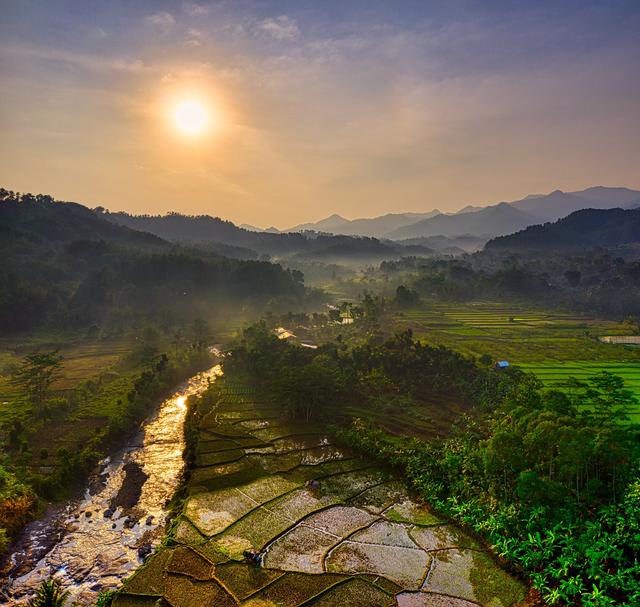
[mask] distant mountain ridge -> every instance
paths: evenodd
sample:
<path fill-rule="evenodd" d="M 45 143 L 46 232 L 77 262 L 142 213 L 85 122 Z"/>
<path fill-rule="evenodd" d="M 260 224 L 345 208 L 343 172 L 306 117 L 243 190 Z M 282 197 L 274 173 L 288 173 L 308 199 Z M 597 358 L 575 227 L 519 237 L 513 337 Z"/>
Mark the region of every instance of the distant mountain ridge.
<path fill-rule="evenodd" d="M 441 214 L 394 231 L 387 236 L 394 240 L 442 235 L 450 237 L 464 235 L 487 236 L 514 232 L 527 226 L 539 222 L 538 218 L 505 202 L 480 210 L 450 215 Z"/>
<path fill-rule="evenodd" d="M 427 219 L 441 213 L 437 209 L 429 212 L 421 213 L 389 213 L 382 216 L 371 218 L 361 218 L 349 220 L 335 214 L 317 222 L 301 224 L 283 231 L 288 232 L 294 232 L 310 230 L 338 234 L 360 236 L 385 237 L 389 232 L 423 219 Z"/>
<path fill-rule="evenodd" d="M 516 201 L 502 202 L 484 207 L 468 205 L 455 213 L 441 213 L 436 210 L 424 213 L 395 213 L 367 219 L 348 220 L 336 214 L 314 223 L 302 224 L 286 231 L 312 230 L 333 233 L 366 235 L 395 240 L 403 240 L 439 236 L 454 237 L 469 236 L 490 238 L 519 231 L 531 225 L 557 220 L 579 210 L 589 208 L 602 209 L 640 205 L 640 191 L 622 187 L 596 186 L 573 192 L 554 191 L 548 194 L 533 194 Z"/>
<path fill-rule="evenodd" d="M 267 255 L 281 258 L 295 256 L 306 259 L 316 259 L 336 261 L 378 261 L 410 255 L 430 255 L 435 252 L 429 247 L 421 244 L 406 245 L 391 241 L 384 241 L 370 237 L 295 232 L 291 233 L 273 233 L 266 231 L 258 232 L 241 228 L 229 221 L 205 215 L 197 216 L 188 216 L 175 213 L 164 215 L 132 215 L 120 212 L 96 211 L 109 222 L 125 226 L 134 230 L 149 232 L 158 236 L 167 241 L 200 245 L 204 244 L 238 248 L 245 250 L 243 256 L 247 256 L 246 250 L 254 251 L 258 255 Z"/>

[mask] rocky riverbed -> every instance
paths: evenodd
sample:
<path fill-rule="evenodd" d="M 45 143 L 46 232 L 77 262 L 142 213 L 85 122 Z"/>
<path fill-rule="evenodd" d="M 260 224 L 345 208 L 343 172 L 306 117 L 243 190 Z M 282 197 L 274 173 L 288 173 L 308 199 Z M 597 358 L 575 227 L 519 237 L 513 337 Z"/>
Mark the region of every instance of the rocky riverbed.
<path fill-rule="evenodd" d="M 187 398 L 202 393 L 221 371 L 219 366 L 196 375 L 179 387 L 173 395 L 160 404 L 156 414 L 150 418 L 124 449 L 101 462 L 99 473 L 89 481 L 82 499 L 50 508 L 41 519 L 28 525 L 17 542 L 5 573 L 7 580 L 0 591 L 0 604 L 17 605 L 31 595 L 43 579 L 53 576 L 71 593 L 71 601 L 81 605 L 93 605 L 100 591 L 115 588 L 141 565 L 144 557 L 158 545 L 164 535 L 168 512 L 167 505 L 181 480 L 184 468 L 184 424 Z"/>

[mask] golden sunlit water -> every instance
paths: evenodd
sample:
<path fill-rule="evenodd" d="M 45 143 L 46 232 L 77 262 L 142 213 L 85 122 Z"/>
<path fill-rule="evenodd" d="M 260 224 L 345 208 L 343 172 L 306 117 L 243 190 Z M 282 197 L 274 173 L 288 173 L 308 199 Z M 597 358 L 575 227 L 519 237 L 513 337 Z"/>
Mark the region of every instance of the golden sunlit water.
<path fill-rule="evenodd" d="M 70 593 L 70 604 L 75 601 L 82 605 L 95 603 L 98 592 L 115 588 L 142 563 L 140 549 L 157 547 L 163 536 L 168 513 L 167 503 L 177 488 L 183 474 L 184 426 L 188 398 L 202 393 L 222 371 L 218 365 L 189 379 L 169 398 L 162 402 L 156 414 L 146 423 L 141 431 L 124 449 L 102 462 L 101 483 L 88 485 L 82 498 L 28 525 L 18 543 L 19 548 L 11 557 L 13 568 L 0 601 L 7 600 L 7 605 L 18 605 L 33 592 L 42 580 L 52 576 L 60 581 Z M 138 487 L 139 497 L 131 507 L 113 507 L 114 500 L 123 495 L 125 479 L 129 485 L 136 474 L 126 479 L 131 469 L 136 471 L 138 481 L 142 480 L 142 488 Z"/>

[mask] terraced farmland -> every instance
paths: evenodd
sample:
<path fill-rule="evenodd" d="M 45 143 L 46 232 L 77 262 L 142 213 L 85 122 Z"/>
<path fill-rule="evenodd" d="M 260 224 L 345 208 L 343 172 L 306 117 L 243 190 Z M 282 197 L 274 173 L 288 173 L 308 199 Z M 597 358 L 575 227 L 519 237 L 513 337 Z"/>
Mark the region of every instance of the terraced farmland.
<path fill-rule="evenodd" d="M 397 327 L 412 327 L 416 336 L 432 344 L 441 344 L 473 356 L 487 354 L 496 359 L 506 359 L 525 370 L 536 374 L 546 385 L 561 388 L 569 377 L 585 379 L 602 371 L 608 371 L 623 378 L 627 388 L 640 398 L 640 347 L 601 343 L 597 338 L 603 335 L 628 334 L 628 327 L 615 322 L 542 311 L 515 305 L 500 304 L 491 302 L 473 302 L 465 304 L 451 304 L 433 303 L 395 315 L 394 321 Z M 640 409 L 631 414 L 634 421 L 640 421 Z"/>
<path fill-rule="evenodd" d="M 206 399 L 201 406 L 197 450 L 183 510 L 175 525 L 171 545 L 150 558 L 144 567 L 126 582 L 122 593 L 115 599 L 115 607 L 167 604 L 173 607 L 241 605 L 251 607 L 343 606 L 378 607 L 398 605 L 402 607 L 491 605 L 495 607 L 512 605 L 524 597 L 525 587 L 500 569 L 474 539 L 436 517 L 426 506 L 413 500 L 401 480 L 332 444 L 330 438 L 307 427 L 289 424 L 280 419 L 277 408 L 261 402 L 255 393 L 226 379 L 211 389 L 216 398 Z M 262 567 L 244 562 L 243 551 L 251 549 L 262 552 Z M 319 481 L 318 488 L 307 485 L 311 479 Z"/>
<path fill-rule="evenodd" d="M 619 323 L 557 313 L 546 312 L 521 306 L 486 302 L 473 302 L 465 304 L 426 303 L 420 308 L 398 313 L 393 317 L 396 328 L 411 327 L 416 335 L 429 343 L 444 345 L 470 355 L 479 356 L 486 353 L 494 358 L 507 359 L 514 363 L 545 363 L 553 361 L 563 362 L 579 360 L 611 362 L 616 361 L 640 361 L 640 348 L 601 343 L 596 337 L 604 335 L 617 335 L 626 333 L 629 329 Z"/>

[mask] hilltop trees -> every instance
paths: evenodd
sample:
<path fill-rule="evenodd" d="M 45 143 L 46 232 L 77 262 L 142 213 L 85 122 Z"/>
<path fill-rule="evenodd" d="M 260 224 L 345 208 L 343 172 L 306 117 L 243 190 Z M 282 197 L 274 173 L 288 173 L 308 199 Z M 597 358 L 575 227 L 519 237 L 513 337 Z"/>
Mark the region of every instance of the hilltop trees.
<path fill-rule="evenodd" d="M 120 332 L 145 322 L 169 322 L 172 326 L 185 328 L 198 316 L 207 317 L 211 310 L 240 305 L 254 309 L 269 305 L 275 308 L 285 302 L 290 306 L 302 301 L 306 293 L 302 274 L 273 263 L 223 257 L 210 248 L 192 245 L 188 247 L 171 243 L 151 234 L 136 231 L 109 221 L 103 215 L 78 204 L 55 201 L 49 196 L 19 194 L 0 189 L 0 255 L 4 261 L 0 273 L 0 332 L 15 333 L 40 327 L 102 330 Z"/>

